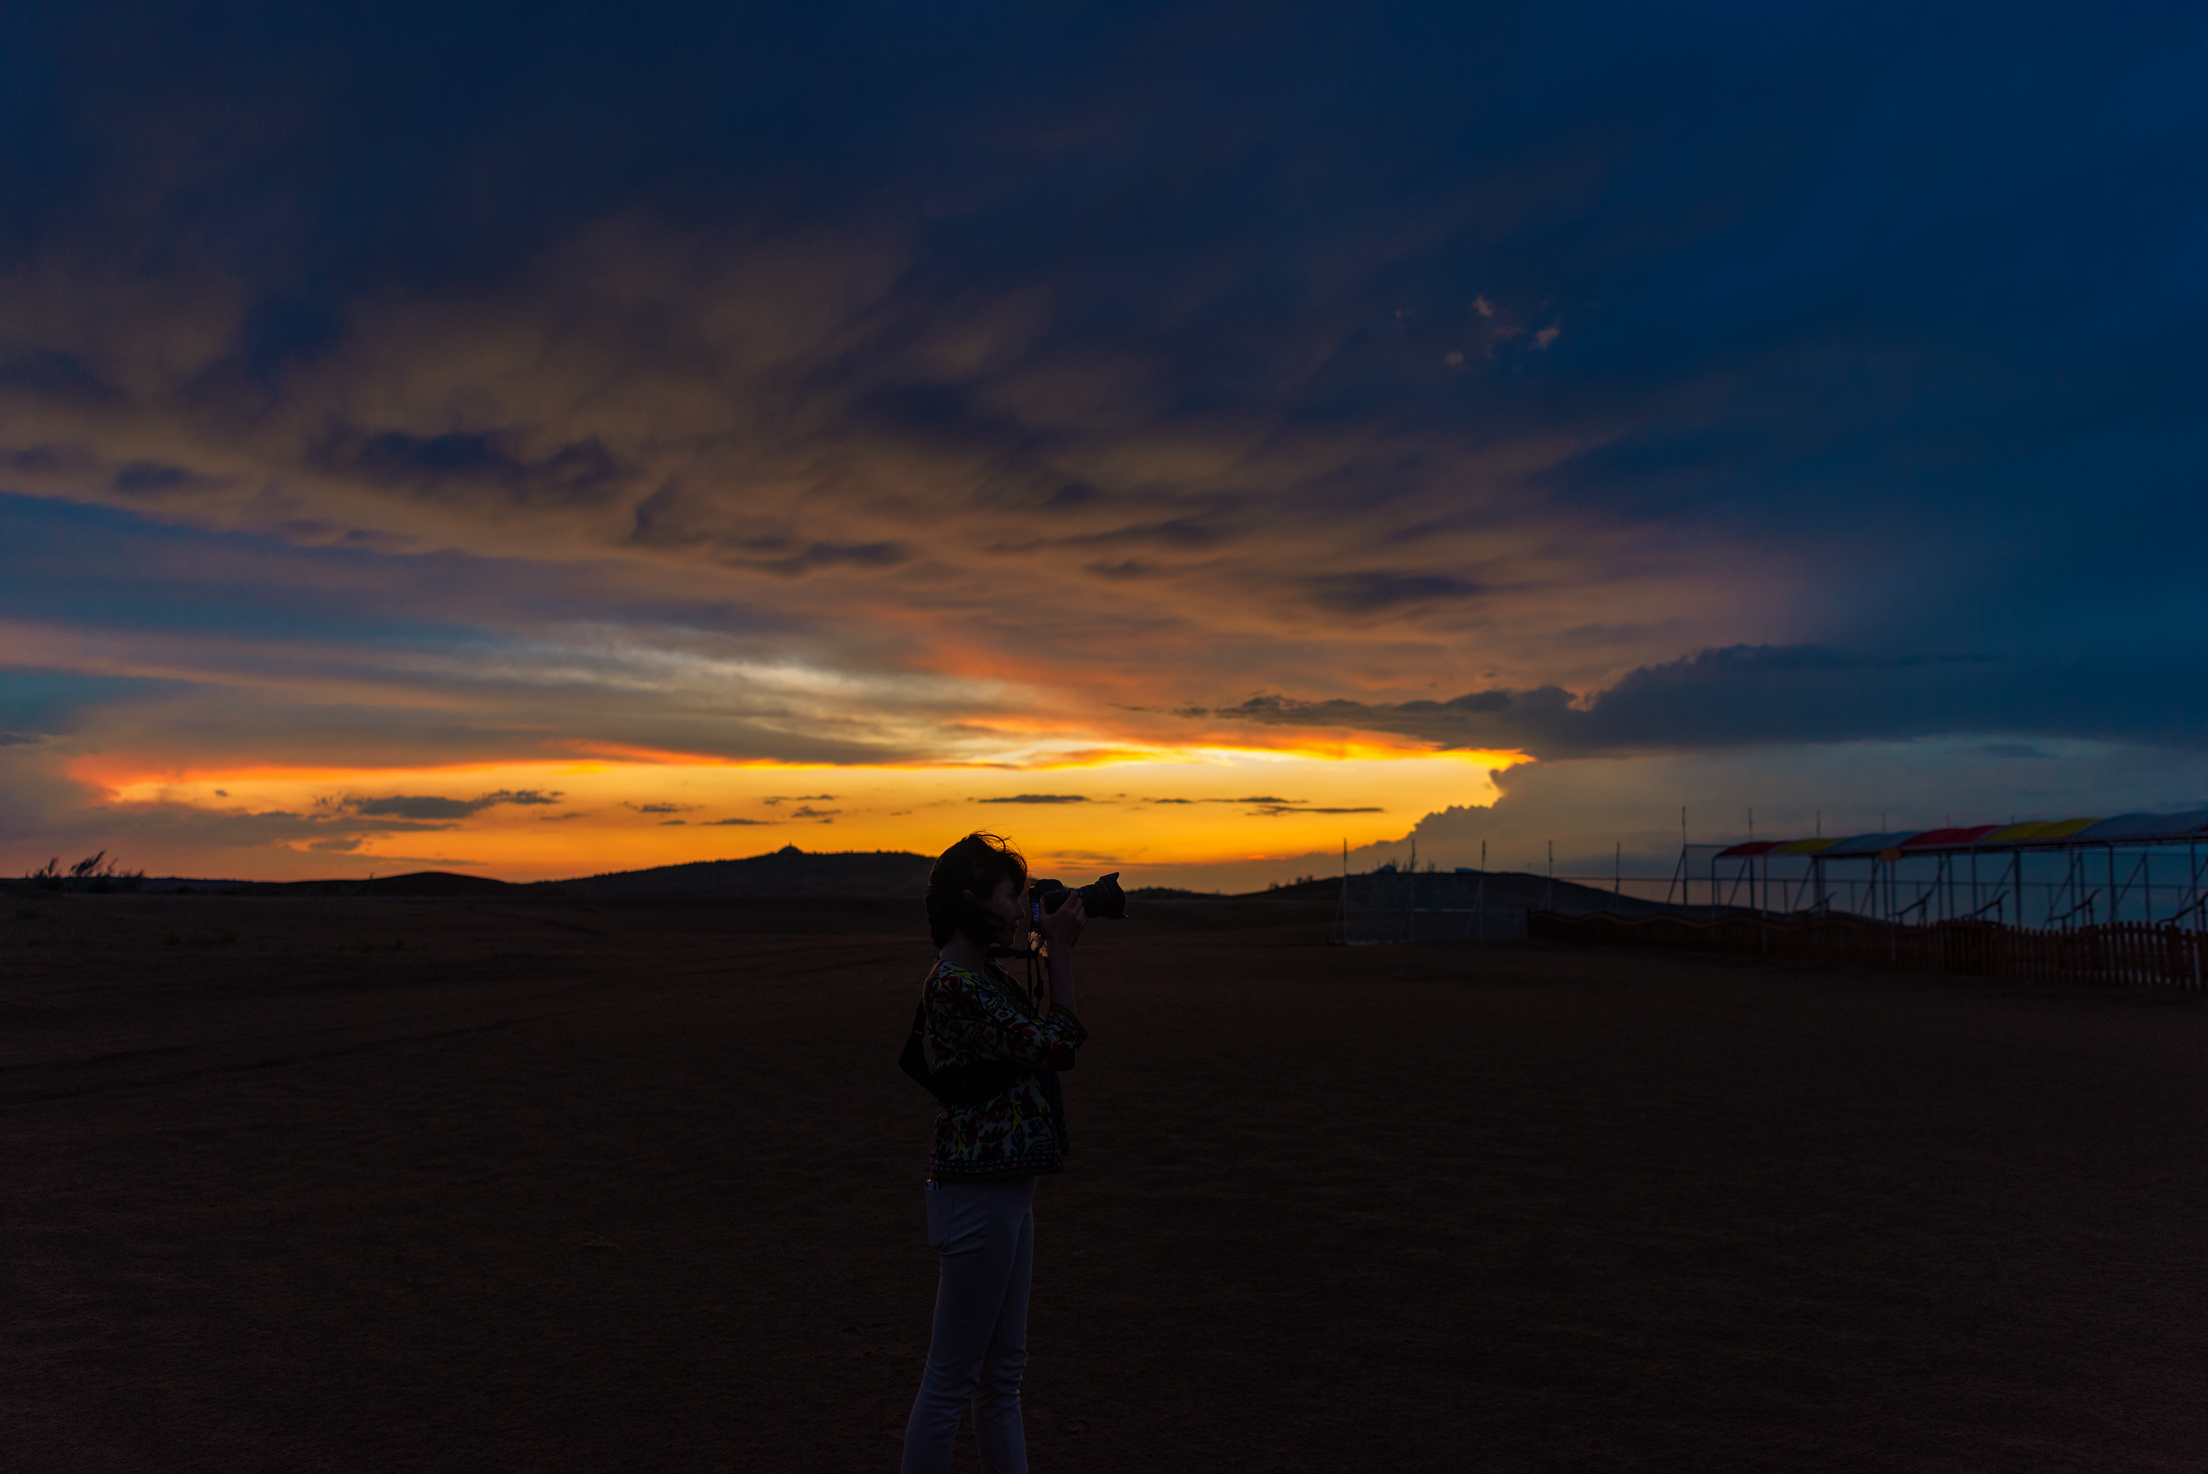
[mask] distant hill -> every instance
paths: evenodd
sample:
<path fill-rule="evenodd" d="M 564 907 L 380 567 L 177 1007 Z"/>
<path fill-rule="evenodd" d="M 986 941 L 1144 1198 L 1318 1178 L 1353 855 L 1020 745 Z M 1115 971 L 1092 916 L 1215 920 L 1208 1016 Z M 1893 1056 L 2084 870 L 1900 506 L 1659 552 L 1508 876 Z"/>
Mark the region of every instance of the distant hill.
<path fill-rule="evenodd" d="M 202 893 L 269 896 L 506 897 L 572 897 L 589 899 L 916 900 L 923 898 L 933 858 L 902 851 L 809 853 L 788 845 L 781 850 L 745 858 L 697 862 L 546 882 L 512 883 L 481 876 L 434 871 L 368 878 L 264 882 L 164 878 L 118 883 L 117 889 L 153 894 Z M 1488 872 L 1480 895 L 1490 908 L 1552 908 L 1564 912 L 1613 911 L 1631 916 L 1670 912 L 1702 915 L 1707 907 L 1681 907 L 1617 896 L 1603 888 L 1519 872 Z M 1155 886 L 1132 888 L 1128 894 L 1135 904 L 1264 901 L 1339 904 L 1342 878 L 1322 877 L 1237 895 Z M 1476 884 L 1470 874 L 1458 872 L 1456 885 Z M 27 882 L 14 888 L 31 893 Z M 1432 877 L 1447 883 L 1447 872 Z"/>
<path fill-rule="evenodd" d="M 1602 911 L 1628 915 L 1669 913 L 1703 915 L 1707 907 L 1682 907 L 1616 894 L 1610 888 L 1522 872 L 1420 871 L 1421 896 L 1430 896 L 1436 904 L 1444 904 L 1451 888 L 1476 888 L 1471 895 L 1489 907 L 1551 909 L 1569 913 Z M 1163 887 L 1146 887 L 1129 892 L 1132 899 L 1162 901 L 1221 899 L 1339 903 L 1343 881 L 1338 875 L 1273 886 L 1260 891 L 1225 897 Z M 1350 879 L 1363 883 L 1389 872 L 1361 872 Z M 1353 901 L 1368 894 L 1361 890 L 1352 892 Z"/>
<path fill-rule="evenodd" d="M 706 861 L 533 884 L 516 890 L 532 895 L 567 895 L 597 899 L 666 897 L 919 899 L 924 896 L 933 858 L 897 851 L 809 853 L 788 845 L 779 851 L 741 859 Z"/>

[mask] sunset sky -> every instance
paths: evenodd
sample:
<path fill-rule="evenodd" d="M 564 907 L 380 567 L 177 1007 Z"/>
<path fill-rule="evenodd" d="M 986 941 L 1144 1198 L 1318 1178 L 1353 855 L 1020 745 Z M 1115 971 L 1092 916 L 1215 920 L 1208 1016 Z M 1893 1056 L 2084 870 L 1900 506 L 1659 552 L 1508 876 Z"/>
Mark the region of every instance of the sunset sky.
<path fill-rule="evenodd" d="M 525 6 L 10 6 L 0 23 L 0 871 L 106 850 L 155 875 L 284 878 L 443 868 L 524 880 L 800 848 L 937 850 L 971 827 L 1002 829 L 1051 869 L 1232 889 L 1387 858 L 1571 866 L 1670 868 L 1685 805 L 1693 838 L 1895 827 L 2208 805 L 2208 56 L 2196 6 Z"/>

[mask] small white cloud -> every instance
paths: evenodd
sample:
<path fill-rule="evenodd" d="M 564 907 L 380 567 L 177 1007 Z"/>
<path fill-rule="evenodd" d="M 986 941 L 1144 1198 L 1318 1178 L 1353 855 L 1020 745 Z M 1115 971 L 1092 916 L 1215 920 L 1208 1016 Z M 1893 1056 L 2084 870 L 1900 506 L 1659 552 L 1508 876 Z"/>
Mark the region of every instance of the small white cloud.
<path fill-rule="evenodd" d="M 1539 330 L 1534 336 L 1535 345 L 1540 349 L 1545 350 L 1561 336 L 1561 328 L 1552 325 Z"/>
<path fill-rule="evenodd" d="M 1476 297 L 1472 305 L 1475 311 L 1483 318 L 1494 318 L 1496 311 L 1494 305 L 1483 295 Z"/>
<path fill-rule="evenodd" d="M 1453 350 L 1445 356 L 1444 362 L 1449 367 L 1461 367 L 1465 361 L 1465 356 L 1463 352 L 1458 350 Z"/>

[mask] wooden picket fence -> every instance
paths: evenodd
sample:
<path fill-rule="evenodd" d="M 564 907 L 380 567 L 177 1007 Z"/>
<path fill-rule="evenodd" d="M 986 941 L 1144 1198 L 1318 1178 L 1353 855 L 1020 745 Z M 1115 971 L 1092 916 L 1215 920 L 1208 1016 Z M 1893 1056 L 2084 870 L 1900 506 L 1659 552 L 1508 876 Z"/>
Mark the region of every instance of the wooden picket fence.
<path fill-rule="evenodd" d="M 1527 917 L 1528 936 L 1562 941 L 1691 951 L 1756 954 L 1916 972 L 2086 983 L 2103 986 L 2152 985 L 2201 990 L 2208 965 L 2208 934 L 2167 924 L 2123 922 L 2056 931 L 2034 931 L 1987 921 L 1951 921 L 1922 926 L 1893 925 L 1856 917 L 1832 915 L 1782 920 L 1735 914 L 1705 920 L 1676 915 L 1625 917 L 1602 913 L 1576 915 L 1533 910 Z"/>

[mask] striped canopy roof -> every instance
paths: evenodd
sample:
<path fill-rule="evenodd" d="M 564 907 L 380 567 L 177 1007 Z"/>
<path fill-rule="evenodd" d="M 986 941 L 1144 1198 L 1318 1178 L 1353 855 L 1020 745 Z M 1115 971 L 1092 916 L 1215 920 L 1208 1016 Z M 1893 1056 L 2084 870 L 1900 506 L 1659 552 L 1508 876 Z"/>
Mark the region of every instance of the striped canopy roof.
<path fill-rule="evenodd" d="M 2129 814 L 2112 818 L 2082 817 L 2061 820 L 1955 827 L 1785 841 L 1761 841 L 1724 848 L 1715 858 L 1722 859 L 1811 855 L 1834 858 L 1875 856 L 1890 850 L 1914 854 L 2070 843 L 2137 843 L 2208 839 L 2208 809 L 2178 814 Z"/>
<path fill-rule="evenodd" d="M 2175 815 L 2133 814 L 2103 820 L 2077 833 L 2073 838 L 2086 843 L 2134 840 L 2162 840 L 2208 835 L 2208 809 Z"/>

